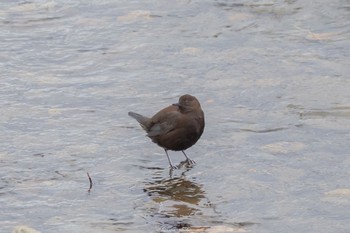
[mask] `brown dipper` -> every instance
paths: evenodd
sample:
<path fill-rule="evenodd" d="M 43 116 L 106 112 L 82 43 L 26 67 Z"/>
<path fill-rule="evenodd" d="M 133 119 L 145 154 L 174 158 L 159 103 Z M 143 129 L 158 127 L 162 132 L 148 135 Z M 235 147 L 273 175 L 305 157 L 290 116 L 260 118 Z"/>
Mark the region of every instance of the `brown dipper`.
<path fill-rule="evenodd" d="M 172 163 L 167 151 L 169 150 L 178 151 L 182 151 L 186 158 L 187 163 L 194 165 L 195 161 L 190 159 L 185 153 L 184 151 L 196 143 L 202 134 L 205 126 L 204 115 L 199 102 L 195 97 L 187 94 L 180 97 L 178 103 L 169 106 L 161 110 L 151 118 L 149 118 L 133 112 L 129 112 L 128 115 L 132 117 L 138 121 L 143 129 L 147 132 L 147 136 L 152 139 L 153 142 L 164 148 L 171 168 L 177 168 Z"/>

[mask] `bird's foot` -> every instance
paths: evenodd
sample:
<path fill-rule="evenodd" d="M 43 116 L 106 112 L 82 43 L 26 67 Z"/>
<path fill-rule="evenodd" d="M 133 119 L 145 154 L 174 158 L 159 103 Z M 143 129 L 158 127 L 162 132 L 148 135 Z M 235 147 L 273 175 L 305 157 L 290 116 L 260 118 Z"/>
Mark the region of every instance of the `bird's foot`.
<path fill-rule="evenodd" d="M 178 166 L 178 168 L 183 167 L 193 167 L 193 166 L 196 162 L 194 160 L 190 159 L 187 159 L 181 162 L 180 163 Z"/>
<path fill-rule="evenodd" d="M 196 164 L 195 160 L 189 159 L 190 158 L 186 159 L 186 162 L 188 165 L 192 165 Z"/>

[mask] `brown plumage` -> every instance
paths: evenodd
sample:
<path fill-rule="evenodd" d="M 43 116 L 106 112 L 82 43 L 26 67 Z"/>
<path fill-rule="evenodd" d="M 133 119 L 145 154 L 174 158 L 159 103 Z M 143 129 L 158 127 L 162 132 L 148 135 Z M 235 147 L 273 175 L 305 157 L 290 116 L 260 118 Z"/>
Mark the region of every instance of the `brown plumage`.
<path fill-rule="evenodd" d="M 169 150 L 182 151 L 186 158 L 188 163 L 192 164 L 196 163 L 186 155 L 184 151 L 196 143 L 202 134 L 205 126 L 204 115 L 199 102 L 195 97 L 187 94 L 180 97 L 178 103 L 169 106 L 161 110 L 152 117 L 150 118 L 141 115 L 133 112 L 129 112 L 128 115 L 136 119 L 147 133 L 147 136 L 150 137 L 153 142 L 164 148 L 171 168 L 177 168 L 172 163 L 167 152 Z"/>

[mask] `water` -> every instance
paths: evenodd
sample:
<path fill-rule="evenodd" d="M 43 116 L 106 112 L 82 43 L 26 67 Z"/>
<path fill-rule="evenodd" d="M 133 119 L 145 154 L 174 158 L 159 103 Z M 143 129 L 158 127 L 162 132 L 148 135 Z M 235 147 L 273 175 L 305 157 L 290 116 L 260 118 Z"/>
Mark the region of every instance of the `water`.
<path fill-rule="evenodd" d="M 16 226 L 25 225 L 43 232 L 320 232 L 350 232 L 350 188 L 348 180 L 350 173 L 350 97 L 349 62 L 350 50 L 349 1 L 204 1 L 177 0 L 170 3 L 164 1 L 1 1 L 0 6 L 0 103 L 1 107 L 0 160 L 0 232 L 11 232 Z M 200 100 L 206 115 L 206 127 L 202 138 L 186 153 L 198 163 L 192 168 L 182 168 L 170 174 L 164 151 L 151 142 L 134 120 L 127 116 L 127 111 L 135 111 L 150 116 L 160 109 L 176 101 L 184 93 L 193 94 Z M 176 164 L 184 159 L 182 153 L 170 151 L 170 155 Z M 90 193 L 87 172 L 91 175 L 93 185 Z"/>

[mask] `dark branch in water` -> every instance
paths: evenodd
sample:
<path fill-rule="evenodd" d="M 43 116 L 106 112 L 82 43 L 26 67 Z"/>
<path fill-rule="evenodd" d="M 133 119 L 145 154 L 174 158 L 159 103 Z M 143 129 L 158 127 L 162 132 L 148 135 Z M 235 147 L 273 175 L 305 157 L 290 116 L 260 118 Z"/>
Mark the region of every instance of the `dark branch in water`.
<path fill-rule="evenodd" d="M 92 187 L 92 180 L 88 172 L 87 171 L 87 175 L 89 179 L 90 185 L 88 191 L 89 193 L 91 191 Z"/>

